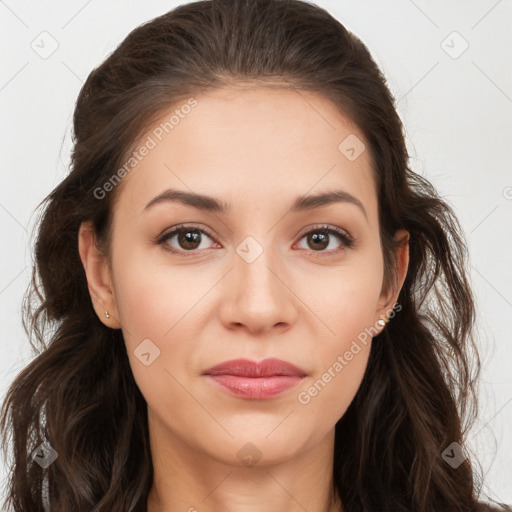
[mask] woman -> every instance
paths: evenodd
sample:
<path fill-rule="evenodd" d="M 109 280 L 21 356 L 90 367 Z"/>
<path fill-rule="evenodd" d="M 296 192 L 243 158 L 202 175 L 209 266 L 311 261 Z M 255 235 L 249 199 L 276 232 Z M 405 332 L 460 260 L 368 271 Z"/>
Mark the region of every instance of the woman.
<path fill-rule="evenodd" d="M 74 144 L 70 175 L 48 196 L 37 239 L 32 295 L 41 301 L 27 309 L 26 323 L 44 348 L 11 385 L 2 410 L 2 431 L 11 434 L 14 457 L 6 504 L 18 511 L 176 511 L 473 511 L 482 510 L 473 464 L 464 448 L 465 435 L 476 413 L 475 384 L 479 367 L 478 357 L 472 366 L 474 305 L 467 277 L 465 244 L 457 219 L 429 182 L 409 169 L 402 126 L 384 78 L 364 45 L 324 10 L 302 1 L 212 1 L 186 4 L 135 29 L 87 79 L 79 95 L 74 116 Z"/>

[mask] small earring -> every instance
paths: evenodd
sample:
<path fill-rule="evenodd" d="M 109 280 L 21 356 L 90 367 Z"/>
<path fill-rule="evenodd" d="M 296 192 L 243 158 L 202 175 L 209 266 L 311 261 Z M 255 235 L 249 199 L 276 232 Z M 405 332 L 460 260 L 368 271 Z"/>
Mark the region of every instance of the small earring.
<path fill-rule="evenodd" d="M 383 319 L 379 319 L 377 323 L 382 327 L 383 327 L 387 324 L 386 323 Z"/>
<path fill-rule="evenodd" d="M 110 315 L 108 311 L 106 309 L 105 312 L 105 316 L 106 318 L 110 318 Z"/>

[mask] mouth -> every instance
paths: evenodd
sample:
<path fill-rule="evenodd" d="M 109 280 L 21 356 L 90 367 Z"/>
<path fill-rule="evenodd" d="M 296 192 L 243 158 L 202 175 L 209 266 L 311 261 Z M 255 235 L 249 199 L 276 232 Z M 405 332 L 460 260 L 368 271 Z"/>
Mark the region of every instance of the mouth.
<path fill-rule="evenodd" d="M 258 362 L 242 359 L 227 361 L 214 366 L 202 373 L 219 389 L 240 398 L 257 400 L 273 398 L 296 386 L 307 374 L 304 370 L 290 363 L 274 358 Z"/>

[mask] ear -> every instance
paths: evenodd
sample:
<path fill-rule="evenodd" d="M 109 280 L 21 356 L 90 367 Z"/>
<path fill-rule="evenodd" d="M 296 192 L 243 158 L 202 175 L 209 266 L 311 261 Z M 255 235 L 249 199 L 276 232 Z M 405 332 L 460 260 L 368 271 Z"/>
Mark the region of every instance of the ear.
<path fill-rule="evenodd" d="M 101 322 L 108 327 L 116 329 L 121 327 L 112 282 L 111 272 L 108 263 L 107 257 L 100 252 L 97 243 L 94 229 L 90 221 L 84 221 L 80 226 L 78 236 L 78 247 L 80 256 L 85 272 L 88 284 L 89 291 L 94 309 Z M 109 316 L 105 316 L 107 311 Z"/>
<path fill-rule="evenodd" d="M 409 243 L 410 235 L 408 231 L 402 229 L 395 232 L 394 239 L 400 241 L 400 245 L 396 250 L 396 266 L 394 275 L 395 279 L 393 284 L 389 290 L 383 290 L 379 298 L 379 306 L 376 312 L 375 325 L 379 332 L 385 328 L 385 324 L 380 326 L 378 322 L 381 319 L 387 323 L 389 317 L 395 314 L 393 310 L 406 277 L 409 263 Z"/>

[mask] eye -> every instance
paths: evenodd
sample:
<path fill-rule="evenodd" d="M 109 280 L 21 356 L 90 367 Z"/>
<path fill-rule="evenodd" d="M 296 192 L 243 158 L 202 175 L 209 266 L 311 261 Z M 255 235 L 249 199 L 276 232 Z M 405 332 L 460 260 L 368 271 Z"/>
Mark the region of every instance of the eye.
<path fill-rule="evenodd" d="M 205 230 L 194 227 L 179 226 L 161 236 L 157 241 L 158 244 L 163 245 L 166 250 L 179 253 L 193 252 L 207 248 L 202 243 L 207 239 L 212 239 L 211 235 Z M 177 248 L 172 245 L 173 238 L 178 246 Z"/>
<path fill-rule="evenodd" d="M 192 226 L 188 227 L 181 224 L 170 231 L 165 233 L 155 241 L 158 244 L 164 246 L 164 250 L 185 255 L 193 255 L 196 251 L 208 248 L 207 239 L 213 240 L 213 236 L 207 230 Z M 300 240 L 306 239 L 306 243 L 312 247 L 311 252 L 313 256 L 321 256 L 335 254 L 354 246 L 354 239 L 345 231 L 339 228 L 331 226 L 318 226 L 302 235 Z M 332 246 L 337 239 L 339 248 Z M 324 250 L 330 246 L 332 250 Z"/>
<path fill-rule="evenodd" d="M 337 227 L 323 226 L 318 226 L 304 234 L 301 238 L 301 240 L 305 238 L 309 247 L 313 247 L 312 252 L 315 253 L 326 253 L 330 254 L 334 253 L 338 253 L 353 246 L 354 242 L 353 238 L 346 232 Z M 336 239 L 341 242 L 341 246 L 337 248 L 333 248 L 332 245 L 336 246 Z M 323 254 L 313 254 L 313 256 L 323 256 Z M 330 246 L 332 250 L 324 250 Z"/>

